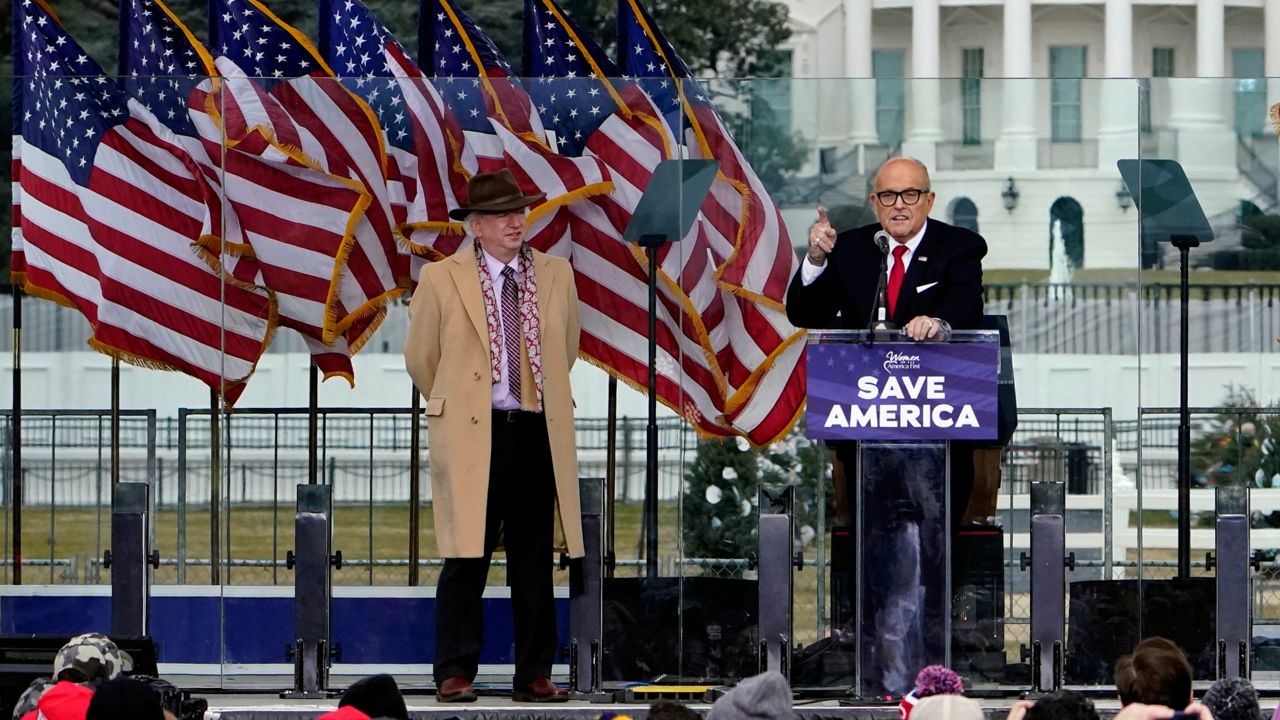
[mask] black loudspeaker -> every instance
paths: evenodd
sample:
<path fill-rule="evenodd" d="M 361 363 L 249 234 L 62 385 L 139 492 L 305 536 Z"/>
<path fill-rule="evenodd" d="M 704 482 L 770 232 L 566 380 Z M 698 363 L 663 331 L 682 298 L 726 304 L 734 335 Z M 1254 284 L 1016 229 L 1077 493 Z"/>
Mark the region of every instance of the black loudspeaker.
<path fill-rule="evenodd" d="M 1140 639 L 1152 636 L 1165 637 L 1179 646 L 1188 657 L 1196 680 L 1212 680 L 1215 676 L 1214 634 L 1216 626 L 1216 596 L 1215 577 L 1151 580 L 1125 580 L 1079 581 L 1069 584 L 1069 627 L 1064 681 L 1070 685 L 1114 685 L 1114 666 L 1119 657 L 1130 653 Z"/>
<path fill-rule="evenodd" d="M 829 589 L 830 601 L 830 620 L 831 628 L 853 630 L 855 622 L 854 597 L 855 591 L 855 546 L 853 538 L 853 528 L 845 526 L 837 526 L 832 529 L 830 551 L 831 565 Z"/>
<path fill-rule="evenodd" d="M 997 526 L 973 526 L 960 529 L 956 534 L 952 548 L 952 653 L 954 669 L 963 676 L 979 682 L 1004 683 L 1004 631 L 1003 622 L 1005 598 L 1002 529 Z"/>
<path fill-rule="evenodd" d="M 612 683 L 651 680 L 664 676 L 668 682 L 676 678 L 717 683 L 733 681 L 758 674 L 760 652 L 757 623 L 759 590 L 756 579 L 706 577 L 663 577 L 655 578 L 603 578 L 602 659 L 602 680 Z"/>
<path fill-rule="evenodd" d="M 10 717 L 18 699 L 34 679 L 51 676 L 54 659 L 57 653 L 73 636 L 63 635 L 0 635 L 0 717 Z M 129 674 L 158 675 L 156 646 L 153 639 L 148 636 L 111 636 L 112 641 L 123 651 L 129 654 L 133 662 L 133 668 Z"/>

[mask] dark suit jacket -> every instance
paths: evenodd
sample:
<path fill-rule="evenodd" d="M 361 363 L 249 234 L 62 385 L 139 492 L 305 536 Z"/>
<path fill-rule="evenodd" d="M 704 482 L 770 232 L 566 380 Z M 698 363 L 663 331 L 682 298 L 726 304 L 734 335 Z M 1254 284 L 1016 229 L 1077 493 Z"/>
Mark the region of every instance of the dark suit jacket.
<path fill-rule="evenodd" d="M 901 328 L 912 318 L 922 315 L 946 320 L 954 329 L 974 329 L 981 323 L 983 313 L 981 260 L 988 250 L 985 241 L 977 233 L 930 218 L 924 235 L 907 269 L 891 321 Z M 880 254 L 873 238 L 881 225 L 873 224 L 839 233 L 827 267 L 811 285 L 804 286 L 798 269 L 788 289 L 786 307 L 789 320 L 798 327 L 819 328 L 865 329 L 870 322 L 880 270 Z"/>

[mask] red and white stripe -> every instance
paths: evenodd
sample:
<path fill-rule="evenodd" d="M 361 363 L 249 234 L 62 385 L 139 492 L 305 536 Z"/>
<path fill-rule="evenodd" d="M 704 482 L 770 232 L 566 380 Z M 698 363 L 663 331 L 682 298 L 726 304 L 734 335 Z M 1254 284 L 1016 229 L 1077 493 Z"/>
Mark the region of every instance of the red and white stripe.
<path fill-rule="evenodd" d="M 273 264 L 273 273 L 264 272 L 263 279 L 281 298 L 283 323 L 330 344 L 342 335 L 354 347 L 362 343 L 368 335 L 354 336 L 349 332 L 355 326 L 374 327 L 360 319 L 378 314 L 379 309 L 402 292 L 397 281 L 398 251 L 394 225 L 396 221 L 388 183 L 388 167 L 395 165 L 384 159 L 381 133 L 371 112 L 336 81 L 313 77 L 279 84 L 269 94 L 224 57 L 216 62 L 224 76 L 208 104 L 217 110 L 216 120 L 199 111 L 207 105 L 195 100 L 192 115 L 207 145 L 219 146 L 225 131 L 226 142 L 273 165 L 290 164 L 297 167 L 292 171 L 330 189 L 331 198 L 343 197 L 340 186 L 360 193 L 359 208 L 344 202 L 321 201 L 308 207 L 309 194 L 293 192 L 273 203 L 249 191 L 244 197 L 263 217 L 290 215 L 300 231 L 318 222 L 330 232 L 309 238 L 310 262 Z M 267 223 L 262 234 L 247 236 L 259 264 L 269 263 L 272 258 L 297 258 L 298 244 L 279 238 L 277 227 Z M 281 286 L 271 284 L 270 277 L 291 274 L 296 282 Z M 270 135 L 275 144 L 268 147 L 253 140 Z M 336 248 L 331 242 L 334 236 L 342 239 Z M 275 244 L 275 252 L 259 250 Z"/>
<path fill-rule="evenodd" d="M 235 403 L 263 348 L 270 326 L 270 302 L 265 294 L 227 284 L 196 255 L 191 246 L 209 222 L 207 185 L 177 139 L 135 101 L 128 102 L 132 118 L 108 132 L 99 145 L 88 187 L 76 186 L 59 159 L 23 142 L 21 148 L 22 235 L 29 288 L 56 295 L 80 309 L 93 329 L 91 343 L 126 360 L 181 370 L 222 391 L 228 404 Z"/>

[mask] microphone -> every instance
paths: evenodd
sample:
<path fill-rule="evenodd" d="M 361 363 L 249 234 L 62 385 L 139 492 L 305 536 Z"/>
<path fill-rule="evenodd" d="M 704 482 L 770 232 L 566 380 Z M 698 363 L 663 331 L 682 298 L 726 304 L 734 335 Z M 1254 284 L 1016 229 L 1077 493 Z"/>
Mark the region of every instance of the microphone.
<path fill-rule="evenodd" d="M 892 237 L 883 229 L 875 233 L 874 240 L 880 253 L 879 273 L 874 305 L 868 327 L 873 331 L 898 329 L 888 318 L 887 281 L 889 248 Z"/>

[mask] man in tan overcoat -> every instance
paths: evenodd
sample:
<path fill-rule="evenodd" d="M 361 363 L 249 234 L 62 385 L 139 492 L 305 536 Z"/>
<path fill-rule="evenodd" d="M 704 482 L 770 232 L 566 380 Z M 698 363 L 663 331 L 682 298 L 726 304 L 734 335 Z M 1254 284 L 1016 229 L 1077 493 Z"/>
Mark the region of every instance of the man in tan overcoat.
<path fill-rule="evenodd" d="M 444 563 L 436 595 L 437 650 L 434 666 L 438 702 L 474 702 L 473 683 L 483 642 L 482 596 L 492 552 L 501 540 L 506 553 L 515 629 L 514 700 L 528 702 L 563 702 L 567 694 L 548 680 L 557 643 L 553 591 L 553 546 L 557 529 L 571 558 L 583 556 L 570 369 L 579 351 L 579 310 L 572 269 L 567 261 L 534 251 L 524 242 L 526 210 L 544 195 L 523 195 L 510 171 L 476 174 L 468 184 L 466 206 L 450 212 L 475 240 L 447 259 L 423 267 L 410 307 L 410 325 L 404 352 L 407 370 L 425 398 L 436 538 Z"/>

